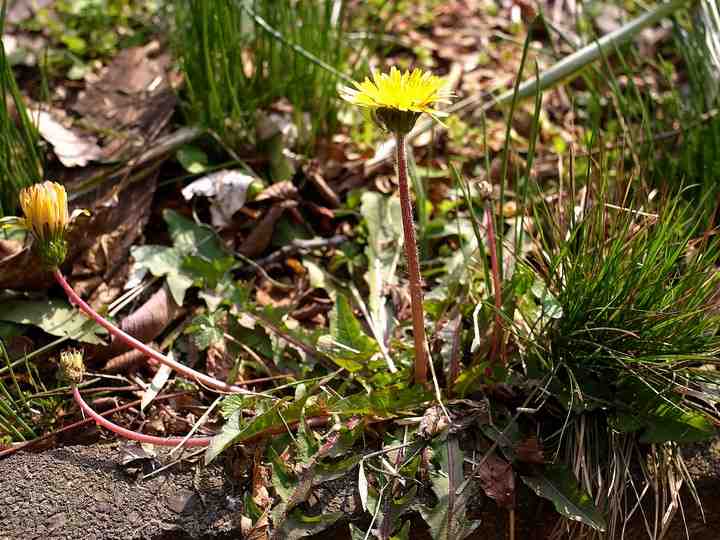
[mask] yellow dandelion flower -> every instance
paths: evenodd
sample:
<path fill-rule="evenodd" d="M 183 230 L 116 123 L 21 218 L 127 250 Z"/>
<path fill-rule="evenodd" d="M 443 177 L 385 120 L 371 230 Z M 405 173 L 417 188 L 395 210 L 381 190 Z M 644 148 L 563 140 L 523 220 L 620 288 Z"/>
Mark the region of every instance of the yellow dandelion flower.
<path fill-rule="evenodd" d="M 57 267 L 64 261 L 67 250 L 65 235 L 70 222 L 79 214 L 89 214 L 84 210 L 75 210 L 71 215 L 68 211 L 67 194 L 63 186 L 54 182 L 46 181 L 22 189 L 19 195 L 20 204 L 25 218 L 9 217 L 0 220 L 0 226 L 6 227 L 23 228 L 30 232 L 35 248 L 43 262 L 51 268 Z"/>
<path fill-rule="evenodd" d="M 67 195 L 64 187 L 58 183 L 48 181 L 32 185 L 20 191 L 20 204 L 25 216 L 25 227 L 31 231 L 36 240 L 42 242 L 64 237 L 70 218 L 67 202 Z"/>
<path fill-rule="evenodd" d="M 425 113 L 438 121 L 440 116 L 446 116 L 446 113 L 433 107 L 437 104 L 449 104 L 452 93 L 445 89 L 446 83 L 444 79 L 418 69 L 402 72 L 393 66 L 389 73 L 373 73 L 373 80 L 367 78 L 361 83 L 354 82 L 354 88 L 345 86 L 340 89 L 341 97 L 351 103 L 370 110 L 383 126 L 390 131 L 406 133 L 411 130 L 420 114 Z"/>

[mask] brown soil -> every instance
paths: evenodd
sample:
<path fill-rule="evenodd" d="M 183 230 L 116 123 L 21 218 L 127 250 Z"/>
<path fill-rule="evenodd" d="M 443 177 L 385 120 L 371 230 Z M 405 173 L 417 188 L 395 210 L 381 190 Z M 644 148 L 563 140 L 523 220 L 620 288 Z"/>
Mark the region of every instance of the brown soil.
<path fill-rule="evenodd" d="M 235 520 L 240 501 L 234 498 L 235 490 L 226 480 L 220 466 L 207 467 L 177 466 L 140 483 L 121 467 L 122 453 L 118 445 L 58 448 L 41 454 L 19 453 L 0 462 L 0 540 L 45 538 L 62 539 L 168 539 L 237 538 Z"/>
<path fill-rule="evenodd" d="M 193 464 L 178 464 L 142 482 L 119 464 L 124 460 L 121 445 L 63 447 L 40 454 L 19 453 L 0 461 L 0 540 L 47 538 L 58 539 L 148 539 L 155 540 L 240 538 L 241 488 L 231 481 L 219 463 L 206 467 Z M 666 540 L 686 539 L 686 526 L 690 538 L 720 538 L 720 500 L 717 496 L 720 484 L 720 441 L 711 444 L 699 445 L 687 452 L 689 468 L 694 477 L 705 514 L 705 522 L 687 492 L 683 498 L 685 519 L 678 513 Z M 323 512 L 340 511 L 362 522 L 356 503 L 355 480 L 349 477 L 318 486 L 315 493 Z M 534 504 L 521 505 L 516 518 L 516 538 L 543 540 L 556 516 L 548 504 L 534 499 Z M 507 539 L 508 513 L 490 507 L 482 516 L 483 525 L 468 540 Z M 350 540 L 347 526 L 339 525 L 312 538 L 319 540 Z M 636 523 L 627 530 L 626 540 L 636 540 L 647 537 L 640 523 Z M 420 520 L 415 520 L 411 538 L 418 540 L 431 539 Z"/>

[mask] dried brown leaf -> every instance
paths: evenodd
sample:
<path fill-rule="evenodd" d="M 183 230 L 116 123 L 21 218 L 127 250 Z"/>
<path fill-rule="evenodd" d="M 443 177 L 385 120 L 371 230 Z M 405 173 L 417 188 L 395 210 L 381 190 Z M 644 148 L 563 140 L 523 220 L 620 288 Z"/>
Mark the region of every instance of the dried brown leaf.
<path fill-rule="evenodd" d="M 265 189 L 255 197 L 254 201 L 275 200 L 296 200 L 298 197 L 298 190 L 291 181 L 285 180 L 287 181 L 276 182 Z"/>
<path fill-rule="evenodd" d="M 480 484 L 487 496 L 496 501 L 499 506 L 505 508 L 512 508 L 515 503 L 515 476 L 511 465 L 493 453 L 488 456 L 480 465 L 476 471 Z"/>
<path fill-rule="evenodd" d="M 275 224 L 282 216 L 286 210 L 297 205 L 295 201 L 288 200 L 276 204 L 271 207 L 252 231 L 239 247 L 238 251 L 248 257 L 255 257 L 265 251 L 270 244 Z"/>

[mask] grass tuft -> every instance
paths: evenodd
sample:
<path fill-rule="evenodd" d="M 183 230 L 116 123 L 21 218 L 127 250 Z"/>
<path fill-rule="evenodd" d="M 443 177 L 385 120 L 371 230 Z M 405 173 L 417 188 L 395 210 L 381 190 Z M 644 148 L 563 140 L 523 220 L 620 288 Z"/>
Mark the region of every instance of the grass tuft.
<path fill-rule="evenodd" d="M 20 189 L 42 180 L 42 164 L 39 152 L 39 137 L 25 106 L 3 45 L 0 40 L 0 218 L 15 213 Z M 3 31 L 5 19 L 5 2 L 0 9 L 0 35 Z"/>
<path fill-rule="evenodd" d="M 336 120 L 337 99 L 336 85 L 351 52 L 344 35 L 344 9 L 337 10 L 338 3 L 328 0 L 309 2 L 296 2 L 289 0 L 256 0 L 251 2 L 230 0 L 177 0 L 176 5 L 176 48 L 186 80 L 186 112 L 190 120 L 213 129 L 234 149 L 254 142 L 259 110 L 285 98 L 292 106 L 294 124 L 298 127 L 301 149 L 309 149 L 320 135 L 332 133 Z"/>

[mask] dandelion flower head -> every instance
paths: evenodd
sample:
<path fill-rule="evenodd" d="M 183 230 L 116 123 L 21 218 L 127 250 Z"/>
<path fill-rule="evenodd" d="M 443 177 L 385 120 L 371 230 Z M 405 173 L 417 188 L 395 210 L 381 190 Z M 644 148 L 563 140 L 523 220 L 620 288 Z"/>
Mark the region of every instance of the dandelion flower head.
<path fill-rule="evenodd" d="M 419 69 L 403 72 L 394 67 L 387 73 L 374 72 L 372 80 L 368 77 L 362 83 L 354 82 L 354 87 L 345 86 L 340 89 L 341 97 L 352 104 L 368 109 L 378 117 L 390 131 L 409 131 L 421 113 L 426 113 L 436 120 L 448 113 L 438 110 L 434 105 L 450 103 L 452 93 L 445 89 L 446 81 L 442 78 Z M 395 119 L 407 120 L 396 126 Z"/>

